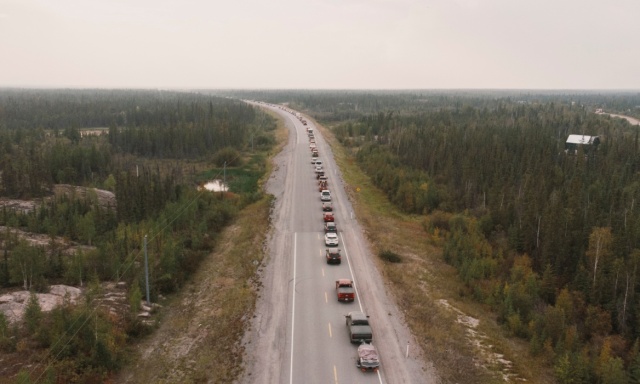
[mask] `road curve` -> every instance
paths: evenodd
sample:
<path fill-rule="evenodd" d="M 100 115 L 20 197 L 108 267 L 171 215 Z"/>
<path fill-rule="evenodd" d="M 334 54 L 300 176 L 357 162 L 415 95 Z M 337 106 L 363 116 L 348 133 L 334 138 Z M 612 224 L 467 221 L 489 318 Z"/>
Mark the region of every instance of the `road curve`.
<path fill-rule="evenodd" d="M 251 104 L 277 112 L 283 119 L 290 132 L 288 143 L 275 160 L 276 167 L 266 187 L 275 197 L 268 251 L 262 276 L 262 286 L 251 328 L 246 332 L 243 342 L 245 348 L 244 371 L 239 383 L 280 383 L 284 384 L 311 383 L 436 383 L 435 371 L 425 364 L 392 298 L 387 295 L 382 278 L 375 267 L 370 248 L 356 219 L 344 188 L 340 173 L 333 159 L 330 148 L 309 119 L 308 123 L 314 130 L 315 138 L 329 183 L 343 258 L 342 265 L 327 265 L 324 258 L 323 224 L 320 197 L 312 165 L 306 128 L 296 112 L 280 106 L 251 102 Z M 348 311 L 362 310 L 369 315 L 374 334 L 373 343 L 380 353 L 381 369 L 376 373 L 362 373 L 355 367 L 356 347 L 349 342 L 344 316 Z M 334 283 L 337 278 L 350 278 L 355 280 L 358 300 L 353 303 L 338 303 L 335 296 Z"/>

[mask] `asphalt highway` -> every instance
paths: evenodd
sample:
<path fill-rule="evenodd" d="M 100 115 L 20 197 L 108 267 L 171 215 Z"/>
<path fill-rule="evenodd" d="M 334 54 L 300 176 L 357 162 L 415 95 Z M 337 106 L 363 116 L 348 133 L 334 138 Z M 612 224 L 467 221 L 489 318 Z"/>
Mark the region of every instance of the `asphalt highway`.
<path fill-rule="evenodd" d="M 289 142 L 276 166 L 281 168 L 271 183 L 277 200 L 272 217 L 274 231 L 270 243 L 271 258 L 264 277 L 265 288 L 252 329 L 247 335 L 247 342 L 253 352 L 247 356 L 246 373 L 242 383 L 280 383 L 284 384 L 313 383 L 351 384 L 358 383 L 435 383 L 433 373 L 427 370 L 418 351 L 410 350 L 411 335 L 393 299 L 388 296 L 383 280 L 376 267 L 372 253 L 354 214 L 330 147 L 309 118 L 304 126 L 298 113 L 282 106 L 251 102 L 252 104 L 275 111 L 282 117 L 290 131 Z M 312 128 L 332 197 L 333 212 L 338 231 L 342 260 L 341 265 L 327 265 L 325 255 L 323 212 L 306 127 Z M 373 344 L 378 350 L 382 366 L 377 372 L 362 372 L 356 367 L 357 345 L 350 343 L 344 315 L 352 311 L 361 311 L 369 315 L 373 334 Z M 342 278 L 352 279 L 355 283 L 356 301 L 348 303 L 338 302 L 335 290 L 335 281 Z"/>

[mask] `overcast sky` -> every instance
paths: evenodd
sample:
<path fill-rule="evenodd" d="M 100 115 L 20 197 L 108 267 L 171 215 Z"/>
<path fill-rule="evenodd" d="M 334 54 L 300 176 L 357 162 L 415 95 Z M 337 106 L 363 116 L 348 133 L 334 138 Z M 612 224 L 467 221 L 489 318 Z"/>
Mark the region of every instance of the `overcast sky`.
<path fill-rule="evenodd" d="M 0 0 L 0 87 L 205 88 L 406 89 L 463 88 L 594 89 L 640 89 L 640 0 L 226 0 Z"/>

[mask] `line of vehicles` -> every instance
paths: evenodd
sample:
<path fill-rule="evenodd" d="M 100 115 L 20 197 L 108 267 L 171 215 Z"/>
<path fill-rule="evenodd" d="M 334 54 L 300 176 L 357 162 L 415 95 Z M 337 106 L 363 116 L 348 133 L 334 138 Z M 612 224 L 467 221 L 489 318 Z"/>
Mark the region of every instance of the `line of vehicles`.
<path fill-rule="evenodd" d="M 314 167 L 322 204 L 326 250 L 325 255 L 327 264 L 341 264 L 341 249 L 336 248 L 339 244 L 330 190 L 328 188 L 328 179 L 323 170 L 323 164 L 319 157 L 319 152 L 313 131 L 304 117 L 299 113 L 282 106 L 263 103 L 270 106 L 278 108 L 294 115 L 306 128 L 309 139 L 309 146 L 312 158 L 311 162 Z M 345 316 L 350 342 L 354 344 L 360 344 L 357 349 L 356 366 L 364 372 L 377 372 L 380 366 L 379 355 L 372 343 L 373 335 L 372 329 L 369 323 L 369 316 L 359 311 L 352 311 Z M 353 281 L 349 279 L 337 279 L 336 284 L 336 294 L 339 302 L 355 302 L 355 289 Z"/>
<path fill-rule="evenodd" d="M 322 206 L 324 229 L 325 257 L 327 264 L 341 265 L 342 260 L 341 251 L 338 247 L 339 243 L 338 231 L 333 211 L 332 196 L 328 186 L 328 179 L 323 168 L 323 163 L 319 156 L 319 152 L 317 147 L 313 130 L 302 117 L 298 117 L 306 128 L 309 139 L 309 145 L 312 155 L 311 160 L 318 184 Z M 364 372 L 377 372 L 380 365 L 379 357 L 376 348 L 372 345 L 373 333 L 369 321 L 369 316 L 359 311 L 353 311 L 345 315 L 347 328 L 349 333 L 350 343 L 359 343 L 356 359 L 356 366 Z M 336 297 L 339 302 L 353 303 L 356 298 L 354 283 L 351 279 L 338 279 L 335 283 Z"/>

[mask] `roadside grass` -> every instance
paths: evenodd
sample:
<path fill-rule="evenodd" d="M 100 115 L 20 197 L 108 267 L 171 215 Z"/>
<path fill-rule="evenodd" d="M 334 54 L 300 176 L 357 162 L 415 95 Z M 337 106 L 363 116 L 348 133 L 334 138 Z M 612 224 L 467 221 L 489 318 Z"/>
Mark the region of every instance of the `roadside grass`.
<path fill-rule="evenodd" d="M 437 232 L 427 232 L 429 217 L 404 214 L 397 209 L 357 166 L 351 149 L 343 147 L 330 132 L 330 127 L 326 128 L 314 122 L 330 145 L 343 176 L 355 213 L 373 248 L 372 258 L 387 281 L 392 292 L 427 360 L 433 363 L 443 383 L 505 383 L 503 375 L 513 373 L 520 379 L 541 383 L 554 382 L 551 371 L 542 359 L 529 357 L 527 342 L 508 337 L 495 320 L 495 315 L 485 306 L 462 297 L 463 287 L 454 268 L 445 263 L 442 258 L 442 239 Z M 452 307 L 471 317 L 480 320 L 476 328 L 470 329 Z M 513 363 L 510 368 L 493 361 L 494 356 L 499 360 L 501 356 Z M 400 256 L 401 263 L 385 261 L 383 254 Z M 473 340 L 473 333 L 483 335 Z M 485 347 L 478 348 L 478 342 Z"/>
<path fill-rule="evenodd" d="M 216 249 L 201 263 L 200 267 L 181 292 L 167 300 L 167 308 L 162 310 L 162 324 L 156 332 L 135 347 L 137 352 L 128 367 L 121 372 L 119 382 L 142 383 L 197 383 L 201 382 L 230 383 L 237 379 L 242 372 L 242 359 L 245 347 L 240 343 L 254 309 L 258 293 L 261 288 L 257 273 L 265 256 L 265 242 L 270 223 L 270 213 L 273 197 L 265 194 L 261 199 L 240 211 L 234 222 L 219 235 Z M 260 189 L 270 175 L 273 166 L 270 159 L 278 153 L 286 143 L 287 131 L 283 124 L 279 123 L 276 133 L 277 146 L 260 156 L 264 173 L 256 182 Z"/>
<path fill-rule="evenodd" d="M 244 351 L 240 341 L 254 308 L 257 295 L 255 276 L 264 256 L 264 241 L 269 225 L 269 216 L 272 197 L 266 196 L 259 201 L 243 209 L 232 225 L 226 228 L 220 235 L 217 250 L 203 261 L 199 270 L 179 294 L 170 301 L 169 307 L 163 317 L 163 323 L 147 343 L 143 342 L 139 345 L 140 355 L 131 365 L 130 372 L 122 371 L 127 382 L 231 382 L 241 374 L 241 364 Z"/>

